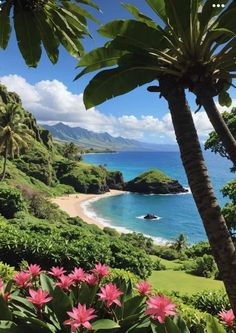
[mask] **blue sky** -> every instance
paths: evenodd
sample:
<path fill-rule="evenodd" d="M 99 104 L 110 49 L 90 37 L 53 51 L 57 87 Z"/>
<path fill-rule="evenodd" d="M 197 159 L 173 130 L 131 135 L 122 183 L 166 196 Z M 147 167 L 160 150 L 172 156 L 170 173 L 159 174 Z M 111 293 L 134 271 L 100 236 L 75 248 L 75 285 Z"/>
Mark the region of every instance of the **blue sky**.
<path fill-rule="evenodd" d="M 22 58 L 16 45 L 15 37 L 13 32 L 7 51 L 0 51 L 0 80 L 9 87 L 10 90 L 16 90 L 22 97 L 25 107 L 35 114 L 40 121 L 61 121 L 66 122 L 73 126 L 78 126 L 85 127 L 92 130 L 101 132 L 106 130 L 111 134 L 116 136 L 120 135 L 157 143 L 170 143 L 174 142 L 174 137 L 170 119 L 166 102 L 155 94 L 148 93 L 145 86 L 139 88 L 126 95 L 121 96 L 106 102 L 99 106 L 93 111 L 84 111 L 82 104 L 82 94 L 85 87 L 92 75 L 88 75 L 73 83 L 73 79 L 78 72 L 75 68 L 78 61 L 61 49 L 59 61 L 56 65 L 52 65 L 44 53 L 37 69 L 27 68 Z M 125 18 L 131 18 L 130 14 L 121 5 L 121 0 L 95 0 L 103 12 L 100 13 L 92 9 L 89 10 L 102 22 L 102 24 L 114 19 Z M 85 49 L 88 51 L 93 48 L 101 46 L 104 41 L 95 30 L 98 28 L 94 23 L 89 22 L 89 29 L 94 37 L 93 41 L 87 37 L 84 41 Z M 206 133 L 211 128 L 203 111 L 195 116 L 195 121 L 201 137 L 204 140 Z M 155 15 L 143 0 L 129 0 L 128 2 L 134 4 L 146 14 L 155 19 Z M 188 94 L 189 101 L 193 110 L 196 108 L 193 96 Z M 64 96 L 64 104 L 60 102 Z M 77 111 L 80 116 L 76 116 Z M 87 114 L 83 116 L 82 112 Z"/>

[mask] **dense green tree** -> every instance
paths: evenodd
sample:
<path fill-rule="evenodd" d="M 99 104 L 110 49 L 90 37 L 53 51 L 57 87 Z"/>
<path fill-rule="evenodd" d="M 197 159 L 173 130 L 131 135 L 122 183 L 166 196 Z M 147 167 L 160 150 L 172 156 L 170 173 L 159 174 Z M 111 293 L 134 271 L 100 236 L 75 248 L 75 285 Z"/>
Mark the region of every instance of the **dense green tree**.
<path fill-rule="evenodd" d="M 197 96 L 197 103 L 204 106 L 210 120 L 223 143 L 232 161 L 236 166 L 236 144 L 232 135 L 215 106 L 213 97 L 218 95 L 220 103 L 226 105 L 230 104 L 230 98 L 227 92 L 232 80 L 235 76 L 235 47 L 236 43 L 235 22 L 236 2 L 221 0 L 225 7 L 213 6 L 214 0 L 145 0 L 157 15 L 159 24 L 143 14 L 132 5 L 124 5 L 134 16 L 136 20 L 120 20 L 112 21 L 98 30 L 104 37 L 112 39 L 103 47 L 93 50 L 82 58 L 78 66 L 85 67 L 77 78 L 87 73 L 107 67 L 115 66 L 117 67 L 100 71 L 90 82 L 84 91 L 84 101 L 87 109 L 99 104 L 111 98 L 128 92 L 137 87 L 155 80 L 159 80 L 159 86 L 151 86 L 148 90 L 160 93 L 167 101 L 171 114 L 177 141 L 179 145 L 181 156 L 195 202 L 203 222 L 216 261 L 223 279 L 234 312 L 236 315 L 236 250 L 215 195 L 204 160 L 199 140 L 185 94 L 186 89 L 191 90 Z"/>
<path fill-rule="evenodd" d="M 58 61 L 60 44 L 72 55 L 78 58 L 84 51 L 83 46 L 80 41 L 85 35 L 90 35 L 86 27 L 87 23 L 86 18 L 91 19 L 96 22 L 98 21 L 88 12 L 73 1 L 67 0 L 3 0 L 0 5 L 1 9 L 0 14 L 0 48 L 5 49 L 7 48 L 13 25 L 19 49 L 27 65 L 31 67 L 36 67 L 41 57 L 42 49 L 42 45 L 45 50 L 50 61 L 54 64 Z M 98 9 L 98 6 L 90 0 L 76 0 L 77 2 L 91 6 Z M 13 19 L 10 18 L 12 14 Z"/>
<path fill-rule="evenodd" d="M 2 182 L 5 178 L 6 172 L 6 166 L 8 157 L 14 158 L 19 156 L 21 148 L 27 148 L 29 142 L 32 137 L 31 135 L 32 133 L 27 126 L 23 123 L 24 115 L 23 111 L 19 105 L 12 103 L 5 104 L 7 105 L 2 104 L 0 110 L 0 152 L 3 156 L 3 169 L 1 179 Z"/>
<path fill-rule="evenodd" d="M 80 148 L 74 143 L 72 142 L 68 143 L 66 143 L 63 147 L 63 156 L 71 160 L 81 160 Z"/>
<path fill-rule="evenodd" d="M 180 234 L 174 241 L 172 245 L 170 246 L 176 250 L 176 251 L 181 252 L 185 249 L 187 248 L 187 244 L 186 239 L 184 234 Z"/>

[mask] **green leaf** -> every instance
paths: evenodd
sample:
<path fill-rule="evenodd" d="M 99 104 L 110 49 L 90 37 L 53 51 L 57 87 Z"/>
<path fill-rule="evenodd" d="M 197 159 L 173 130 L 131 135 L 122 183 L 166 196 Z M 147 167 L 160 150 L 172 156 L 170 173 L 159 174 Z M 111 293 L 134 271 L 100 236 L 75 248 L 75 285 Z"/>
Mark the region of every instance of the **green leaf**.
<path fill-rule="evenodd" d="M 41 48 L 40 44 L 41 42 L 39 32 L 34 18 L 34 14 L 31 13 L 33 12 L 27 11 L 22 10 L 14 14 L 14 26 L 19 49 L 26 63 L 30 67 L 36 67 L 40 59 L 41 55 Z"/>
<path fill-rule="evenodd" d="M 128 10 L 138 21 L 145 23 L 149 26 L 153 28 L 156 28 L 157 26 L 157 24 L 149 17 L 140 12 L 137 7 L 136 7 L 131 4 L 123 3 L 122 6 Z"/>
<path fill-rule="evenodd" d="M 217 16 L 221 11 L 222 13 L 223 9 L 222 7 L 213 7 L 213 4 L 217 3 L 214 1 L 216 0 L 207 0 L 209 1 L 205 1 L 204 5 L 200 14 L 199 13 L 200 28 L 202 32 L 206 30 L 210 23 L 211 19 L 215 16 Z M 221 0 L 221 4 L 225 4 L 229 1 L 227 0 Z"/>
<path fill-rule="evenodd" d="M 53 293 L 53 298 L 52 303 L 54 311 L 61 325 L 63 325 L 63 323 L 67 318 L 68 320 L 67 311 L 70 311 L 72 308 L 72 303 L 70 298 L 69 297 L 60 287 L 56 286 Z"/>
<path fill-rule="evenodd" d="M 19 327 L 14 323 L 10 321 L 2 321 L 1 319 L 0 324 L 0 333 L 25 333 L 24 329 L 23 329 Z"/>
<path fill-rule="evenodd" d="M 6 4 L 1 5 L 0 18 L 0 28 L 1 26 L 0 33 L 0 48 L 6 49 L 11 33 L 10 14 L 10 9 L 9 2 L 4 3 Z"/>
<path fill-rule="evenodd" d="M 85 74 L 99 69 L 101 68 L 108 67 L 115 65 L 118 61 L 120 57 L 126 53 L 127 52 L 116 50 L 111 48 L 111 49 L 103 47 L 94 50 L 88 53 L 84 56 L 81 59 L 77 67 L 88 66 L 88 67 L 84 69 L 81 73 L 76 76 L 75 80 L 79 78 Z"/>
<path fill-rule="evenodd" d="M 14 294 L 12 295 L 11 296 L 11 300 L 16 301 L 13 303 L 17 304 L 19 303 L 22 308 L 22 304 L 24 309 L 25 307 L 31 310 L 32 311 L 34 311 L 35 310 L 34 305 L 25 298 L 19 296 L 15 296 Z"/>
<path fill-rule="evenodd" d="M 145 69 L 146 68 L 130 67 L 126 68 L 126 67 L 119 68 L 103 71 L 97 74 L 89 83 L 84 92 L 84 102 L 87 109 L 102 103 L 109 99 L 126 93 L 146 83 L 153 81 L 157 76 L 157 71 Z"/>
<path fill-rule="evenodd" d="M 53 294 L 54 289 L 55 287 L 53 282 L 52 279 L 49 278 L 46 274 L 42 273 L 40 276 L 40 280 L 42 289 L 49 292 L 49 295 L 52 296 Z"/>
<path fill-rule="evenodd" d="M 210 315 L 208 315 L 207 318 L 207 323 L 206 325 L 207 333 L 226 333 L 226 331 L 224 327 L 219 323 L 218 319 L 217 319 L 214 317 Z"/>
<path fill-rule="evenodd" d="M 177 317 L 174 317 L 173 321 L 177 327 L 178 327 L 181 332 L 182 333 L 190 333 L 190 332 L 185 322 L 180 316 L 175 316 Z"/>
<path fill-rule="evenodd" d="M 165 46 L 160 42 L 164 42 L 164 38 L 162 32 L 156 29 L 152 28 L 148 26 L 144 23 L 133 20 L 116 20 L 109 23 L 102 27 L 98 30 L 102 35 L 106 37 L 113 38 L 118 37 L 125 38 L 128 43 L 137 47 L 145 49 L 154 49 L 159 50 L 161 47 L 161 51 Z"/>
<path fill-rule="evenodd" d="M 88 5 L 98 10 L 99 10 L 99 6 L 97 4 L 90 0 L 75 0 L 79 3 L 80 3 Z"/>
<path fill-rule="evenodd" d="M 232 100 L 229 94 L 229 93 L 224 90 L 222 91 L 221 91 L 218 98 L 219 102 L 220 105 L 223 106 L 230 107 L 232 103 Z"/>
<path fill-rule="evenodd" d="M 143 305 L 143 303 L 145 299 L 143 296 L 138 296 L 140 295 L 136 296 L 135 296 L 127 300 L 124 304 L 124 317 L 129 316 L 132 314 L 136 313 L 138 308 L 139 308 L 142 303 Z"/>
<path fill-rule="evenodd" d="M 39 11 L 35 17 L 35 21 L 37 22 L 38 31 L 39 30 L 42 41 L 47 54 L 50 60 L 53 64 L 57 63 L 59 54 L 59 50 L 58 49 L 59 45 L 59 41 L 56 35 L 55 35 L 53 27 L 50 24 L 50 22 L 44 12 L 40 12 Z"/>
<path fill-rule="evenodd" d="M 0 320 L 12 320 L 12 314 L 8 307 L 7 303 L 4 299 L 1 293 L 0 295 L 0 310 L 1 308 L 0 315 Z"/>
<path fill-rule="evenodd" d="M 86 22 L 85 17 L 93 21 L 94 22 L 99 24 L 100 22 L 92 15 L 87 11 L 76 5 L 70 2 L 66 1 L 64 4 L 64 7 L 71 11 L 74 15 L 76 15 L 79 20 L 84 24 L 86 24 Z"/>
<path fill-rule="evenodd" d="M 236 15 L 236 8 L 234 8 L 228 11 L 224 11 L 226 12 L 222 14 L 218 21 L 218 27 L 227 29 L 236 33 L 235 17 Z"/>
<path fill-rule="evenodd" d="M 94 331 L 103 330 L 108 330 L 115 329 L 121 327 L 117 323 L 111 320 L 107 319 L 101 319 L 96 321 L 94 321 L 96 322 L 92 323 L 92 326 Z"/>
<path fill-rule="evenodd" d="M 161 17 L 162 21 L 166 23 L 167 21 L 165 6 L 165 0 L 146 0 L 146 1 L 148 4 L 159 17 L 160 19 Z"/>

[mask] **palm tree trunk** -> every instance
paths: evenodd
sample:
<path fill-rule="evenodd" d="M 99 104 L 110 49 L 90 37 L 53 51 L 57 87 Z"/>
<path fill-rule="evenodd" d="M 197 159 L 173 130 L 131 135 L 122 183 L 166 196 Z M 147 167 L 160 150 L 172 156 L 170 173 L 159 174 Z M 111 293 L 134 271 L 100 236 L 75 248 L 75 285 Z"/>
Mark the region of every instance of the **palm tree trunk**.
<path fill-rule="evenodd" d="M 205 87 L 201 87 L 196 90 L 198 98 L 205 110 L 212 125 L 213 125 L 214 129 L 220 138 L 226 151 L 227 152 L 230 159 L 236 167 L 236 141 L 233 136 L 221 115 L 216 106 L 213 97 L 208 94 L 208 89 Z"/>
<path fill-rule="evenodd" d="M 4 152 L 4 156 L 3 159 L 4 157 L 3 165 L 2 176 L 0 182 L 1 182 L 5 179 L 7 167 L 7 147 L 6 147 Z"/>
<path fill-rule="evenodd" d="M 6 146 L 4 153 L 4 158 L 3 169 L 1 179 L 0 181 L 3 181 L 5 178 L 6 174 L 6 170 L 7 156 L 7 148 Z"/>
<path fill-rule="evenodd" d="M 217 264 L 227 291 L 233 311 L 236 315 L 236 254 L 234 245 L 220 208 L 215 196 L 202 153 L 200 145 L 190 109 L 187 103 L 184 90 L 180 85 L 167 77 L 164 77 L 159 80 L 161 93 L 168 102 L 175 131 L 177 141 L 180 149 L 181 157 L 192 193 L 199 213 L 203 222 L 215 260 Z"/>

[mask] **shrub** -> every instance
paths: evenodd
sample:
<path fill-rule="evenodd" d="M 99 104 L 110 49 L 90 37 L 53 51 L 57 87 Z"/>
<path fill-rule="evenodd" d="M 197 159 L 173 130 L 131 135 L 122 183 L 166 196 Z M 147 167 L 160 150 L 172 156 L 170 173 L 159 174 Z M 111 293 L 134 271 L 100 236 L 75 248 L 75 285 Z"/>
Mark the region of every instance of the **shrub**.
<path fill-rule="evenodd" d="M 131 281 L 131 282 L 133 286 L 139 281 L 139 277 L 138 276 L 134 274 L 129 271 L 122 269 L 112 268 L 111 267 L 109 276 L 107 276 L 104 280 L 106 283 L 112 281 L 117 278 L 125 280 L 127 282 Z"/>
<path fill-rule="evenodd" d="M 26 211 L 27 209 L 26 202 L 23 198 L 21 192 L 17 189 L 5 184 L 1 185 L 0 192 L 0 211 L 3 216 L 8 219 L 13 218 L 16 213 L 20 211 Z"/>
<path fill-rule="evenodd" d="M 196 262 L 193 268 L 190 272 L 190 273 L 198 276 L 202 276 L 208 278 L 209 278 L 216 275 L 217 269 L 213 256 L 205 254 L 204 254 L 202 258 L 200 258 L 200 257 L 196 259 Z"/>
<path fill-rule="evenodd" d="M 189 304 L 190 304 L 195 308 L 202 311 L 208 312 L 209 314 L 216 315 L 221 311 L 224 310 L 222 309 L 228 310 L 230 309 L 230 305 L 228 297 L 224 290 L 210 291 L 206 290 L 206 291 L 199 293 L 194 294 L 191 296 L 185 296 L 184 301 Z"/>
<path fill-rule="evenodd" d="M 121 235 L 121 239 L 127 242 L 128 243 L 140 248 L 141 248 L 146 252 L 150 254 L 153 254 L 153 244 L 154 246 L 153 240 L 152 238 L 144 236 L 142 233 L 138 233 L 132 232 L 134 233 L 122 234 Z"/>
<path fill-rule="evenodd" d="M 8 282 L 8 281 L 12 279 L 13 275 L 15 274 L 15 268 L 10 266 L 11 265 L 6 264 L 2 262 L 0 262 L 0 277 L 4 279 L 4 281 Z"/>
<path fill-rule="evenodd" d="M 186 253 L 187 257 L 194 258 L 198 257 L 202 257 L 205 254 L 211 255 L 212 253 L 212 251 L 208 242 L 204 242 L 202 241 L 186 249 Z"/>
<path fill-rule="evenodd" d="M 30 263 L 37 262 L 46 269 L 54 265 L 61 265 L 68 269 L 78 264 L 86 269 L 90 269 L 95 262 L 100 261 L 109 264 L 115 268 L 124 268 L 143 278 L 145 278 L 151 274 L 150 258 L 145 252 L 131 245 L 127 245 L 124 241 L 110 237 L 101 230 L 95 226 L 86 224 L 79 219 L 69 219 L 72 223 L 76 221 L 83 226 L 73 225 L 66 222 L 58 222 L 50 223 L 46 220 L 40 220 L 29 215 L 25 215 L 10 220 L 10 224 L 3 221 L 0 226 L 0 260 L 3 260 L 9 264 L 18 267 L 23 259 Z"/>
<path fill-rule="evenodd" d="M 159 271 L 164 270 L 166 270 L 166 266 L 165 265 L 161 263 L 161 259 L 157 258 L 155 262 L 153 262 L 153 270 Z"/>
<path fill-rule="evenodd" d="M 110 236 L 110 237 L 114 237 L 117 238 L 115 237 L 120 237 L 120 236 L 119 232 L 115 229 L 110 227 L 104 227 L 103 229 L 104 233 Z"/>
<path fill-rule="evenodd" d="M 168 246 L 166 246 L 154 245 L 154 254 L 159 257 L 168 260 L 175 260 L 180 258 L 181 256 L 181 254 L 179 252 L 172 248 Z"/>

